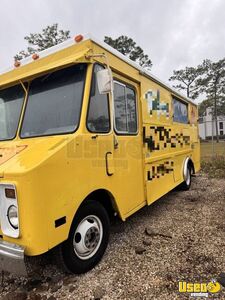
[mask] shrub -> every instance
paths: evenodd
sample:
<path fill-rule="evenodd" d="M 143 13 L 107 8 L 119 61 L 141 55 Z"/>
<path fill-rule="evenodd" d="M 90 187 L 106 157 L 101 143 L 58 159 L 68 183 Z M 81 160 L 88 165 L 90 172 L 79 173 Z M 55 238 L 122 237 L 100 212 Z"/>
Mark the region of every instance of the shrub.
<path fill-rule="evenodd" d="M 216 156 L 210 160 L 204 161 L 202 161 L 201 166 L 203 172 L 207 174 L 211 178 L 225 178 L 225 157 L 223 156 Z"/>

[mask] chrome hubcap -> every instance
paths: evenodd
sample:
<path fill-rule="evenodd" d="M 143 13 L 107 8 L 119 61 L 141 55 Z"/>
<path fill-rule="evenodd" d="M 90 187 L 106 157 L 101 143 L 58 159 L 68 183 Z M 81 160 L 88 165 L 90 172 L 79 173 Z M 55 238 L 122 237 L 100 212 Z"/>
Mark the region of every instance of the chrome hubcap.
<path fill-rule="evenodd" d="M 79 224 L 74 235 L 73 246 L 74 246 L 74 250 L 76 254 L 80 259 L 85 260 L 90 258 L 95 255 L 95 254 L 98 250 L 102 241 L 103 233 L 103 228 L 101 220 L 96 216 L 92 215 L 90 215 L 83 219 Z"/>

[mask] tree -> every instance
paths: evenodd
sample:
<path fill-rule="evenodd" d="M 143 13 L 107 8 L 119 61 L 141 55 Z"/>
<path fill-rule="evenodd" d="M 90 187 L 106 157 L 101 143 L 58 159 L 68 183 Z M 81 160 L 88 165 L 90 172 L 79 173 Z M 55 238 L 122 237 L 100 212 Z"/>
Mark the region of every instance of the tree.
<path fill-rule="evenodd" d="M 144 53 L 143 49 L 139 46 L 137 46 L 136 42 L 132 39 L 126 36 L 122 35 L 115 39 L 110 38 L 112 37 L 105 36 L 104 41 L 111 46 L 132 60 L 136 62 L 141 66 L 149 70 L 150 70 L 152 66 L 152 62 L 148 55 Z"/>
<path fill-rule="evenodd" d="M 218 114 L 223 113 L 225 108 L 225 58 L 223 59 L 222 59 L 217 62 L 212 62 L 212 61 L 208 59 L 204 60 L 202 66 L 203 66 L 205 75 L 203 79 L 202 78 L 202 83 L 203 89 L 207 96 L 208 101 L 211 101 L 213 109 L 213 119 L 215 120 L 216 134 L 217 142 L 219 142 L 218 123 Z"/>
<path fill-rule="evenodd" d="M 205 115 L 207 108 L 212 108 L 212 101 L 210 99 L 206 99 L 202 101 L 198 106 L 198 108 L 199 116 L 202 117 Z"/>
<path fill-rule="evenodd" d="M 14 58 L 17 60 L 20 60 L 33 54 L 34 53 L 41 51 L 58 44 L 70 38 L 70 31 L 66 30 L 66 31 L 58 29 L 58 24 L 54 24 L 50 26 L 47 26 L 44 30 L 43 28 L 41 33 L 32 33 L 24 38 L 28 43 L 28 46 L 26 50 L 23 50 L 16 54 Z"/>
<path fill-rule="evenodd" d="M 169 81 L 173 81 L 177 82 L 177 84 L 172 86 L 175 88 L 179 90 L 185 91 L 186 94 L 188 98 L 196 99 L 199 95 L 201 93 L 202 89 L 201 83 L 202 83 L 201 79 L 201 75 L 203 75 L 204 71 L 203 67 L 200 65 L 195 68 L 193 67 L 186 67 L 185 69 L 175 70 L 174 69 L 173 74 L 169 79 Z"/>

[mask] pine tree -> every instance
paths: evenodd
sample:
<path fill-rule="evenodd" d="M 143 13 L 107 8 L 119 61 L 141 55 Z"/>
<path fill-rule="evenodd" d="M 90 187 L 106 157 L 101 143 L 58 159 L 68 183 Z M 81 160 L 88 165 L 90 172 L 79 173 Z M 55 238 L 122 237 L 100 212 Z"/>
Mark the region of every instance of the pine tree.
<path fill-rule="evenodd" d="M 143 49 L 139 46 L 137 46 L 136 42 L 132 39 L 126 36 L 122 35 L 115 39 L 110 38 L 112 37 L 105 36 L 104 41 L 112 47 L 114 48 L 132 60 L 136 62 L 141 66 L 149 70 L 150 70 L 152 66 L 152 62 L 148 55 L 144 53 Z"/>
<path fill-rule="evenodd" d="M 225 58 L 213 63 L 212 61 L 208 59 L 204 60 L 202 65 L 204 69 L 205 75 L 203 79 L 202 80 L 202 85 L 204 88 L 204 92 L 206 93 L 208 101 L 211 102 L 211 106 L 213 107 L 213 117 L 215 121 L 216 132 L 217 142 L 219 142 L 218 123 L 218 114 L 220 114 L 225 113 L 225 62 Z"/>
<path fill-rule="evenodd" d="M 204 68 L 200 64 L 197 68 L 191 67 L 186 67 L 185 69 L 175 70 L 174 69 L 173 74 L 169 79 L 169 81 L 174 81 L 178 84 L 173 85 L 173 87 L 179 90 L 184 91 L 185 91 L 186 96 L 189 98 L 195 99 L 198 97 L 202 90 L 202 84 L 201 77 L 204 73 Z"/>
<path fill-rule="evenodd" d="M 56 23 L 43 29 L 41 33 L 32 33 L 24 38 L 28 43 L 28 46 L 26 50 L 22 50 L 17 54 L 14 56 L 15 60 L 20 60 L 40 51 L 44 50 L 48 48 L 56 45 L 70 38 L 70 32 L 69 30 L 63 31 L 65 30 L 59 30 L 58 28 L 58 24 Z"/>

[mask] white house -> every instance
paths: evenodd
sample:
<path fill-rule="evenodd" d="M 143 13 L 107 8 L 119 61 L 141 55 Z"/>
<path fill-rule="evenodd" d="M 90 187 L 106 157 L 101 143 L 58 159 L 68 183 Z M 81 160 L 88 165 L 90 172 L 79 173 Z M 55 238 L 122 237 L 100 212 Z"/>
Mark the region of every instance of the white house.
<path fill-rule="evenodd" d="M 213 121 L 212 109 L 207 107 L 205 116 L 199 118 L 199 134 L 201 139 L 209 139 L 213 136 L 216 136 L 216 124 L 214 119 Z M 225 116 L 218 116 L 217 120 L 218 126 L 218 131 L 220 138 L 225 138 Z"/>

